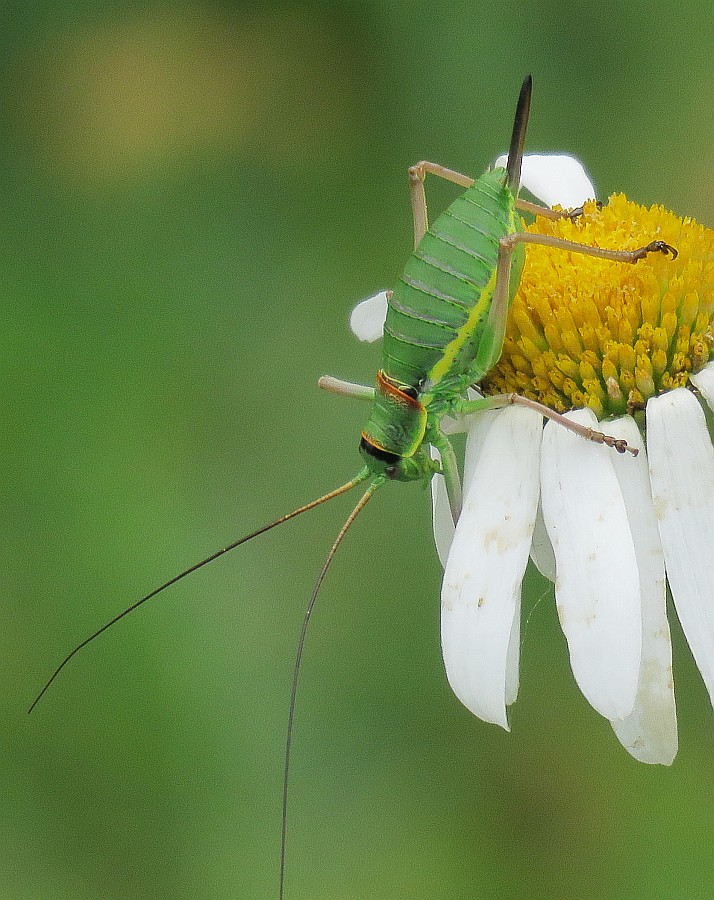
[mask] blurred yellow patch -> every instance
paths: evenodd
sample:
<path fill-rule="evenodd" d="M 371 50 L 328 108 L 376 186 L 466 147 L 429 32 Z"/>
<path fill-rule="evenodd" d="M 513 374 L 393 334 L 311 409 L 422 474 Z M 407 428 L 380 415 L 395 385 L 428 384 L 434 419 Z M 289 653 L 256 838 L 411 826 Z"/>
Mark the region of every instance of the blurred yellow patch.
<path fill-rule="evenodd" d="M 10 72 L 17 124 L 31 150 L 65 172 L 92 181 L 133 175 L 190 157 L 244 151 L 281 164 L 338 156 L 356 135 L 354 81 L 349 68 L 352 54 L 327 23 L 283 13 L 243 20 L 182 9 L 168 9 L 132 18 L 100 22 L 46 37 L 43 45 L 17 54 Z"/>

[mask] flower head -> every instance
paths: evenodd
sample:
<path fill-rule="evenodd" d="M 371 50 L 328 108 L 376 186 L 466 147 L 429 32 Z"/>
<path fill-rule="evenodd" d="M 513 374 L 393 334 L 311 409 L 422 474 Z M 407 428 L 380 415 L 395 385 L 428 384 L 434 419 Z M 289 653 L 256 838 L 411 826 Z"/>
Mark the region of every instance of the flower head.
<path fill-rule="evenodd" d="M 666 613 L 667 584 L 695 659 L 714 703 L 714 605 L 711 601 L 712 565 L 709 558 L 714 541 L 714 448 L 707 421 L 714 412 L 714 250 L 714 232 L 656 206 L 647 210 L 616 194 L 604 208 L 588 202 L 579 218 L 537 219 L 527 230 L 612 249 L 633 249 L 661 239 L 678 249 L 676 261 L 653 253 L 633 266 L 529 244 L 522 279 L 511 309 L 502 357 L 479 388 L 486 393 L 517 392 L 641 449 L 636 459 L 588 442 L 528 409 L 512 407 L 478 414 L 444 426 L 468 432 L 463 474 L 464 504 L 456 528 L 450 519 L 443 477 L 432 479 L 435 539 L 445 569 L 442 596 L 442 647 L 448 679 L 456 695 L 475 715 L 508 729 L 507 709 L 518 693 L 521 587 L 529 556 L 555 584 L 555 600 L 575 679 L 590 704 L 609 721 L 622 745 L 639 761 L 670 764 L 678 751 L 670 636 Z M 563 158 L 525 157 L 522 182 L 540 198 L 569 207 L 583 204 L 595 193 L 578 163 L 566 157 L 564 191 L 553 174 L 563 167 Z M 369 316 L 378 318 L 387 298 L 369 300 Z"/>
<path fill-rule="evenodd" d="M 642 412 L 649 398 L 689 383 L 689 375 L 702 369 L 708 361 L 714 338 L 711 323 L 714 312 L 714 269 L 712 232 L 690 219 L 681 219 L 658 205 L 647 209 L 616 194 L 600 209 L 593 202 L 585 203 L 584 214 L 576 219 L 538 220 L 525 230 L 610 249 L 633 249 L 655 238 L 675 245 L 679 253 L 676 260 L 654 253 L 632 266 L 540 246 L 530 246 L 519 290 L 513 302 L 502 357 L 482 385 L 485 393 L 520 392 L 558 411 L 589 406 L 599 418 Z"/>
<path fill-rule="evenodd" d="M 576 681 L 592 706 L 610 721 L 619 740 L 634 757 L 645 762 L 671 764 L 678 749 L 669 627 L 666 616 L 667 582 L 684 631 L 711 696 L 714 701 L 714 606 L 711 602 L 711 547 L 714 543 L 714 449 L 706 421 L 707 407 L 714 410 L 714 363 L 708 363 L 714 335 L 714 233 L 689 219 L 680 219 L 660 207 L 645 209 L 618 195 L 601 210 L 588 203 L 580 220 L 538 220 L 528 229 L 604 247 L 631 249 L 662 237 L 679 249 L 677 261 L 652 256 L 632 267 L 529 245 L 522 281 L 511 311 L 503 357 L 481 386 L 488 394 L 516 390 L 590 426 L 613 414 L 600 428 L 642 450 L 637 459 L 621 457 L 574 435 L 550 421 L 542 431 L 538 414 L 513 407 L 471 419 L 465 460 L 464 505 L 446 560 L 442 602 L 442 643 L 448 678 L 457 695 L 476 715 L 507 728 L 506 707 L 516 698 L 521 584 L 526 565 L 525 546 L 542 572 L 555 581 L 556 603 Z M 442 516 L 438 539 L 442 551 L 449 543 Z"/>

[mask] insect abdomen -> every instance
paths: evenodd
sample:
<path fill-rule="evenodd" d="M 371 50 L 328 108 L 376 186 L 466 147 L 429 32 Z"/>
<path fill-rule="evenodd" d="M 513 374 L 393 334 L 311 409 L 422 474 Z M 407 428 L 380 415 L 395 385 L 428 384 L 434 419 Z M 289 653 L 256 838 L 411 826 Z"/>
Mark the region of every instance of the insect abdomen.
<path fill-rule="evenodd" d="M 460 374 L 466 372 L 477 347 L 481 323 L 488 310 L 492 296 L 499 239 L 515 229 L 514 200 L 509 190 L 503 185 L 504 171 L 500 169 L 484 175 L 437 218 L 411 256 L 390 300 L 384 333 L 383 369 L 391 378 L 418 387 L 447 352 L 455 357 L 448 374 Z"/>

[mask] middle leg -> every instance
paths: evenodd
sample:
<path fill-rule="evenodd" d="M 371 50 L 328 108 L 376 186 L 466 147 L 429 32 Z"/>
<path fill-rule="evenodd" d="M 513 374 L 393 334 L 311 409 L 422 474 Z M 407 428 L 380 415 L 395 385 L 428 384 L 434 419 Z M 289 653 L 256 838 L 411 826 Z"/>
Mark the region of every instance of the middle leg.
<path fill-rule="evenodd" d="M 500 358 L 505 338 L 506 325 L 511 298 L 510 281 L 512 258 L 515 248 L 523 244 L 536 244 L 608 260 L 632 264 L 652 253 L 659 252 L 676 259 L 678 252 L 675 248 L 660 239 L 634 250 L 611 250 L 569 241 L 555 236 L 535 234 L 524 232 L 514 232 L 500 239 L 493 296 L 488 316 L 471 369 L 472 383 L 477 384 L 490 371 Z"/>
<path fill-rule="evenodd" d="M 635 457 L 640 450 L 631 446 L 625 441 L 570 420 L 565 416 L 539 402 L 515 393 L 509 393 L 484 397 L 473 400 L 462 400 L 454 404 L 453 411 L 456 415 L 468 415 L 486 410 L 499 409 L 511 405 L 516 405 L 534 410 L 546 418 L 577 434 L 586 440 L 596 443 L 603 444 L 614 449 L 619 453 L 629 452 Z"/>

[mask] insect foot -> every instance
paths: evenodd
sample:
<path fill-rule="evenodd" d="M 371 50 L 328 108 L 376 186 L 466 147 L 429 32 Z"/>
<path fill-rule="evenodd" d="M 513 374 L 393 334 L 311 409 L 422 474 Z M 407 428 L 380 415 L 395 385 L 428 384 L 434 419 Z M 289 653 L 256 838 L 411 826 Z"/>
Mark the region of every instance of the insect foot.
<path fill-rule="evenodd" d="M 562 217 L 574 221 L 584 215 L 584 208 L 582 205 L 564 213 Z M 603 205 L 600 200 L 595 201 L 596 208 L 599 212 L 602 210 Z"/>
<path fill-rule="evenodd" d="M 672 246 L 661 240 L 656 240 L 634 252 L 634 259 L 642 259 L 650 253 L 655 252 L 662 252 L 665 256 L 671 254 L 673 260 L 678 258 L 678 251 Z"/>

